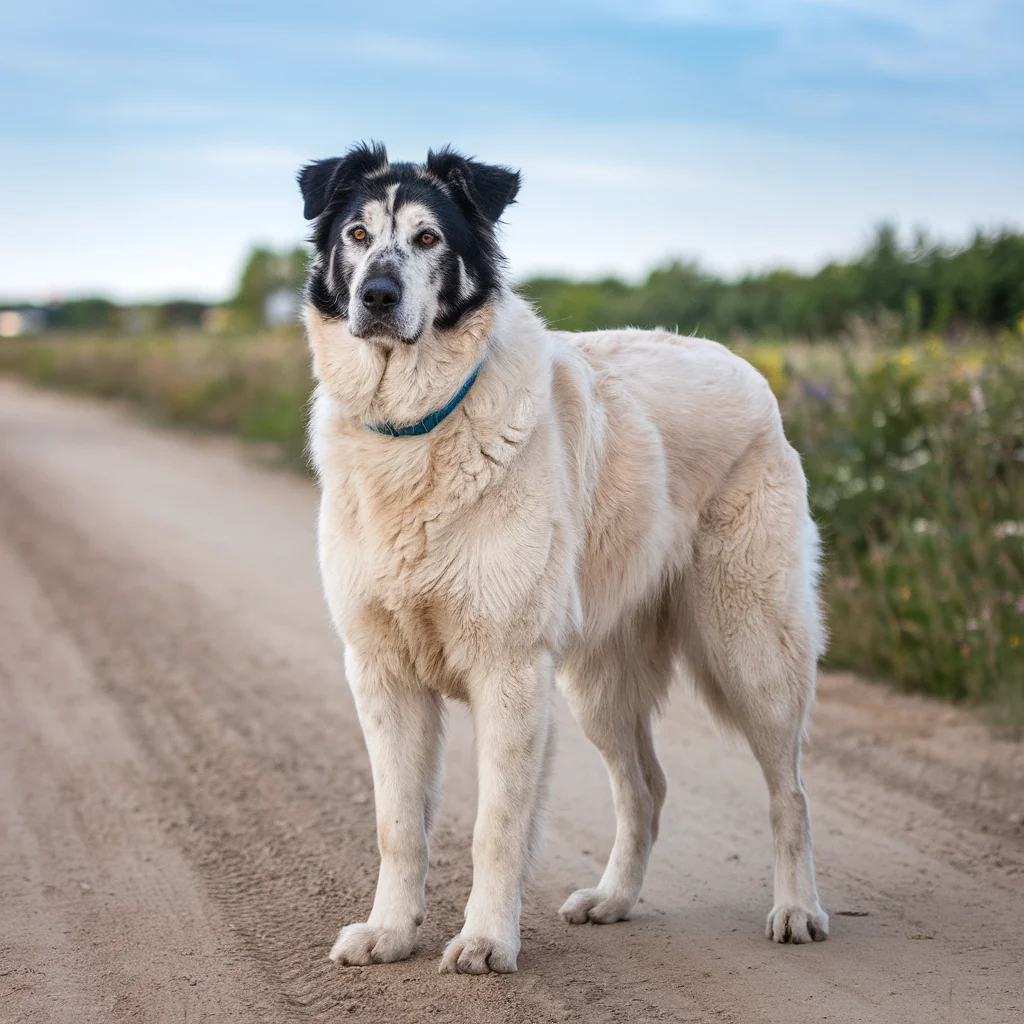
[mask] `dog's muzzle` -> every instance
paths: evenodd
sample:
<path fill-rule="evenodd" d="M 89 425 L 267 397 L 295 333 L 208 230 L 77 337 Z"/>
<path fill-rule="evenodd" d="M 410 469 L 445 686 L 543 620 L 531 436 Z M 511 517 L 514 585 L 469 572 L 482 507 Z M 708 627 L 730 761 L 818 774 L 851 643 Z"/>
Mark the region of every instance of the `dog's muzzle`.
<path fill-rule="evenodd" d="M 393 277 L 381 275 L 368 279 L 361 287 L 358 298 L 358 305 L 350 319 L 350 332 L 357 337 L 364 338 L 380 335 L 391 337 L 410 344 L 414 339 L 406 338 L 399 312 L 402 295 L 401 285 Z"/>

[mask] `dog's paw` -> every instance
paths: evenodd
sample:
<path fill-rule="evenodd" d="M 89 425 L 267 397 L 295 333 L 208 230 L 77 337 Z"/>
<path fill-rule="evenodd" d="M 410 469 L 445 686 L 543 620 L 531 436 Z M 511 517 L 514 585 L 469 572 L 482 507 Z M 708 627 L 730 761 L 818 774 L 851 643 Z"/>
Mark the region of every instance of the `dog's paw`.
<path fill-rule="evenodd" d="M 517 971 L 518 944 L 514 945 L 503 941 L 480 936 L 467 936 L 461 933 L 450 941 L 444 951 L 439 968 L 439 973 L 485 974 L 490 972 L 503 973 L 513 973 Z"/>
<path fill-rule="evenodd" d="M 329 954 L 330 959 L 348 966 L 361 966 L 398 961 L 410 956 L 415 946 L 415 932 L 387 928 L 366 923 L 348 925 L 342 929 Z"/>
<path fill-rule="evenodd" d="M 567 923 L 580 924 L 588 922 L 603 924 L 613 923 L 625 919 L 632 908 L 632 902 L 625 898 L 612 895 L 596 888 L 578 890 L 570 895 L 558 912 Z"/>
<path fill-rule="evenodd" d="M 825 940 L 828 936 L 829 920 L 827 915 L 816 901 L 810 909 L 796 904 L 778 904 L 773 907 L 767 918 L 766 927 L 766 937 L 776 942 L 798 944 Z"/>

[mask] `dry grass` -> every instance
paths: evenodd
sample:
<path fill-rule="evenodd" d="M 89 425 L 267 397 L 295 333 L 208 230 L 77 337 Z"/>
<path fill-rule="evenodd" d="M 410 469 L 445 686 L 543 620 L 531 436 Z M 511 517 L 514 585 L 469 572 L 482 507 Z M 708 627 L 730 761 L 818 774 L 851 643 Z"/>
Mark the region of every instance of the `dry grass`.
<path fill-rule="evenodd" d="M 1024 354 L 1019 338 L 972 349 L 950 349 L 933 340 L 910 348 L 754 345 L 742 352 L 764 372 L 780 399 L 789 436 L 804 458 L 814 510 L 825 540 L 829 570 L 825 590 L 833 633 L 829 661 L 904 688 L 992 706 L 1008 721 L 1024 722 L 1024 383 Z M 279 445 L 284 459 L 304 469 L 304 418 L 310 383 L 306 347 L 297 331 L 230 339 L 191 334 L 137 339 L 74 336 L 0 342 L 0 366 L 47 386 L 130 400 L 156 420 L 225 432 Z"/>
<path fill-rule="evenodd" d="M 311 385 L 307 348 L 298 330 L 241 337 L 227 337 L 188 333 L 140 338 L 72 335 L 0 342 L 0 369 L 11 370 L 41 386 L 131 401 L 153 420 L 238 435 L 245 438 L 279 445 L 283 458 L 297 466 L 305 466 L 304 447 L 305 411 Z"/>

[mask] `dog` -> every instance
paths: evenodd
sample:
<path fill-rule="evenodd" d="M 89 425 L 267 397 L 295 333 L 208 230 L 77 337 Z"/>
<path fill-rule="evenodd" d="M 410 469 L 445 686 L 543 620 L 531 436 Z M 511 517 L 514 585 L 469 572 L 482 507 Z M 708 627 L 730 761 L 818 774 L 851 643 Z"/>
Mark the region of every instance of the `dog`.
<path fill-rule="evenodd" d="M 829 923 L 817 896 L 807 801 L 799 768 L 801 744 L 826 633 L 817 592 L 819 540 L 809 512 L 801 461 L 785 438 L 777 403 L 763 376 L 720 344 L 664 331 L 614 330 L 577 334 L 554 331 L 510 287 L 496 226 L 520 189 L 519 173 L 440 149 L 421 164 L 390 162 L 383 146 L 360 144 L 344 156 L 310 163 L 298 173 L 313 250 L 303 311 L 316 383 L 310 416 L 310 448 L 322 491 L 318 525 L 319 562 L 327 604 L 344 646 L 344 664 L 368 748 L 374 783 L 380 872 L 370 917 L 342 928 L 329 956 L 345 965 L 398 961 L 412 954 L 424 915 L 429 833 L 438 805 L 446 699 L 468 702 L 477 739 L 479 800 L 472 846 L 474 873 L 462 929 L 445 947 L 439 970 L 475 974 L 516 971 L 524 879 L 534 850 L 553 743 L 552 710 L 557 678 L 579 723 L 607 763 L 618 821 L 613 850 L 597 885 L 571 893 L 559 913 L 570 923 L 624 920 L 638 899 L 666 791 L 650 729 L 674 679 L 688 676 L 718 719 L 744 733 L 768 783 L 775 858 L 774 900 L 765 929 L 775 942 L 824 940 Z"/>

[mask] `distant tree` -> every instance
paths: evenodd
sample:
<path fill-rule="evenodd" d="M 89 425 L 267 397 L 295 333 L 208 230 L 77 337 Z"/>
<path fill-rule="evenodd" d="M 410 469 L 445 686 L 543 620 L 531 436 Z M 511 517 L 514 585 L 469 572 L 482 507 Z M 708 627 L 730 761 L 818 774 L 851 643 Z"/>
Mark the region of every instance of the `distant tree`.
<path fill-rule="evenodd" d="M 99 297 L 88 297 L 54 304 L 49 311 L 49 325 L 56 329 L 73 330 L 106 330 L 115 329 L 119 324 L 118 308 L 112 301 Z"/>
<path fill-rule="evenodd" d="M 302 288 L 308 263 L 308 255 L 305 249 L 297 247 L 285 252 L 277 252 L 264 248 L 253 248 L 244 266 L 236 293 L 224 306 L 229 314 L 231 326 L 237 329 L 255 329 L 263 326 L 267 299 L 274 292 L 280 289 L 289 289 L 297 292 Z"/>
<path fill-rule="evenodd" d="M 202 326 L 205 314 L 209 308 L 209 304 L 190 300 L 173 300 L 161 304 L 158 308 L 158 326 L 164 328 L 197 328 Z"/>

